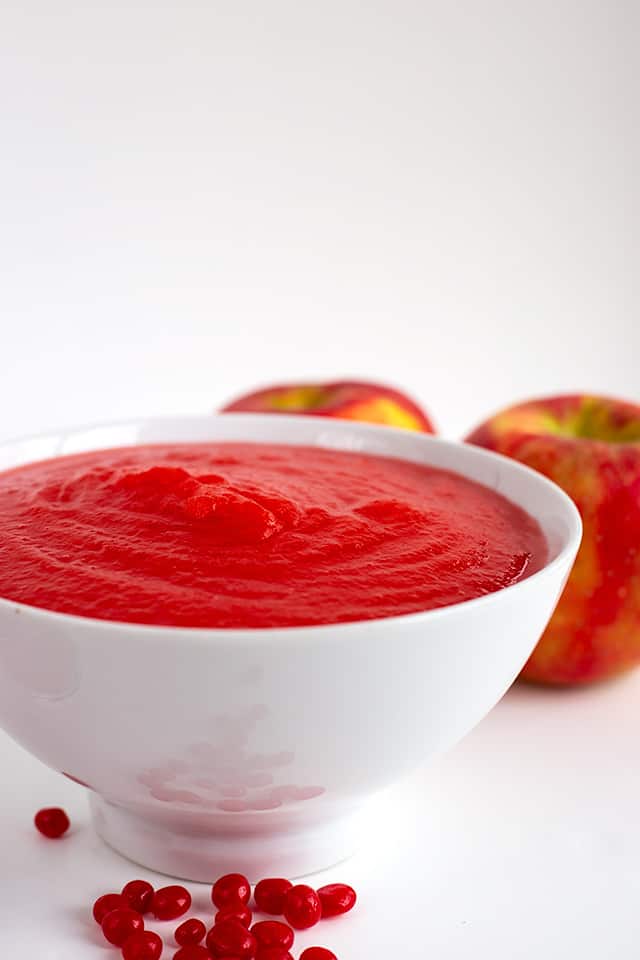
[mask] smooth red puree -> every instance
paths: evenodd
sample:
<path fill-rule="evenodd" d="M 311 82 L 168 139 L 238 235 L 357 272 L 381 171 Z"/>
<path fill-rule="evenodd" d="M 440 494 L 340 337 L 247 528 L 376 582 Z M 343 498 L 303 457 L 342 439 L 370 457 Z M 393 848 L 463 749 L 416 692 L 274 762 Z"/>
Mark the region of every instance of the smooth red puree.
<path fill-rule="evenodd" d="M 239 443 L 154 445 L 97 451 L 28 464 L 0 474 L 0 596 L 56 611 L 111 620 L 180 626 L 241 628 L 318 624 L 384 617 L 434 608 L 486 594 L 518 581 L 544 563 L 547 548 L 541 529 L 531 517 L 497 493 L 456 474 L 395 459 L 318 448 Z"/>

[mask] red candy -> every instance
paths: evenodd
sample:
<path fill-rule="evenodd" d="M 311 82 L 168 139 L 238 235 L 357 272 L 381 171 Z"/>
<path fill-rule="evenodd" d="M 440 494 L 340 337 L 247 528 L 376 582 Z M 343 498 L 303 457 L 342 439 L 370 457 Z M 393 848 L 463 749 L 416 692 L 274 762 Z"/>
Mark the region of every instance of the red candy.
<path fill-rule="evenodd" d="M 122 888 L 122 895 L 127 901 L 130 907 L 141 914 L 145 914 L 150 910 L 154 894 L 154 888 L 148 881 L 135 879 L 129 882 Z"/>
<path fill-rule="evenodd" d="M 179 925 L 175 931 L 175 939 L 178 945 L 183 946 L 199 944 L 204 938 L 207 932 L 205 924 L 200 920 L 196 918 L 190 918 Z"/>
<path fill-rule="evenodd" d="M 241 874 L 228 874 L 218 879 L 212 888 L 211 894 L 211 898 L 214 905 L 221 909 L 235 906 L 240 902 L 246 905 L 250 898 L 251 891 L 249 882 L 246 877 Z"/>
<path fill-rule="evenodd" d="M 285 948 L 276 946 L 277 947 L 264 947 L 258 949 L 257 960 L 293 960 L 292 954 Z"/>
<path fill-rule="evenodd" d="M 218 923 L 225 920 L 236 920 L 241 923 L 244 927 L 250 927 L 252 920 L 252 913 L 250 909 L 240 901 L 236 905 L 221 909 L 215 914 L 215 922 Z"/>
<path fill-rule="evenodd" d="M 136 933 L 141 932 L 144 928 L 144 922 L 139 913 L 127 907 L 113 910 L 106 914 L 101 924 L 103 933 L 107 941 L 117 946 L 123 946 L 126 940 Z"/>
<path fill-rule="evenodd" d="M 296 929 L 306 929 L 318 923 L 321 918 L 322 912 L 320 900 L 315 890 L 309 886 L 302 884 L 291 887 L 286 896 L 284 915 L 289 924 Z"/>
<path fill-rule="evenodd" d="M 322 913 L 322 918 L 328 918 L 346 913 L 352 909 L 356 902 L 356 891 L 351 887 L 344 884 L 331 884 L 318 889 L 317 893 L 321 903 Z"/>
<path fill-rule="evenodd" d="M 214 925 L 207 935 L 206 945 L 209 951 L 216 960 L 221 960 L 226 957 L 232 957 L 236 960 L 254 960 L 258 946 L 256 938 L 236 920 L 226 920 Z"/>
<path fill-rule="evenodd" d="M 281 947 L 286 950 L 292 946 L 294 941 L 294 932 L 290 927 L 283 923 L 276 921 L 262 921 L 257 923 L 251 928 L 251 932 L 257 940 L 259 947 Z"/>
<path fill-rule="evenodd" d="M 295 937 L 293 929 L 306 929 L 316 924 L 320 919 L 344 914 L 352 909 L 357 899 L 355 889 L 345 884 L 330 884 L 316 890 L 305 884 L 293 885 L 285 878 L 267 878 L 257 884 L 254 893 L 256 908 L 265 913 L 284 915 L 289 924 L 273 920 L 259 921 L 250 928 L 253 913 L 247 906 L 251 891 L 247 878 L 240 874 L 227 874 L 212 886 L 211 899 L 218 908 L 214 926 L 207 932 L 202 920 L 192 917 L 181 923 L 175 930 L 175 939 L 180 948 L 172 960 L 294 960 L 291 951 Z M 183 915 L 191 907 L 191 895 L 184 886 L 172 885 L 156 890 L 146 880 L 132 880 L 124 886 L 121 894 L 110 893 L 99 897 L 93 905 L 93 917 L 101 924 L 105 939 L 122 949 L 123 960 L 161 960 L 164 942 L 156 932 L 145 931 L 142 914 L 150 910 L 158 920 L 171 920 Z M 298 960 L 337 960 L 336 955 L 326 948 L 314 946 L 305 949 Z M 41 811 L 36 817 L 36 826 L 44 832 L 38 822 L 39 815 L 60 812 L 68 820 L 63 811 Z M 201 943 L 206 935 L 206 947 Z M 47 836 L 61 836 L 53 832 Z"/>
<path fill-rule="evenodd" d="M 189 945 L 181 948 L 174 955 L 173 960 L 211 960 L 211 955 L 206 947 L 199 945 Z M 227 960 L 235 960 L 235 958 L 227 958 Z"/>
<path fill-rule="evenodd" d="M 122 947 L 122 954 L 123 960 L 158 960 L 161 956 L 163 948 L 163 942 L 157 933 L 150 931 L 141 931 L 130 936 L 124 943 Z"/>
<path fill-rule="evenodd" d="M 177 885 L 171 885 L 155 891 L 151 907 L 152 912 L 157 920 L 173 920 L 187 912 L 191 906 L 191 895 L 183 886 Z"/>
<path fill-rule="evenodd" d="M 284 906 L 287 892 L 291 889 L 293 885 L 289 880 L 282 878 L 267 878 L 259 882 L 256 886 L 254 892 L 254 898 L 257 908 L 262 912 L 273 915 L 282 915 L 284 912 Z"/>
<path fill-rule="evenodd" d="M 66 812 L 60 808 L 46 808 L 38 811 L 34 818 L 34 822 L 37 829 L 42 835 L 50 839 L 56 839 L 64 835 L 69 828 L 70 822 Z"/>
<path fill-rule="evenodd" d="M 97 898 L 93 906 L 93 917 L 98 924 L 101 924 L 106 915 L 111 911 L 122 908 L 128 908 L 130 905 L 126 899 L 122 894 L 110 893 Z"/>
<path fill-rule="evenodd" d="M 321 947 L 310 947 L 303 951 L 299 960 L 337 960 L 336 955 L 328 949 Z"/>

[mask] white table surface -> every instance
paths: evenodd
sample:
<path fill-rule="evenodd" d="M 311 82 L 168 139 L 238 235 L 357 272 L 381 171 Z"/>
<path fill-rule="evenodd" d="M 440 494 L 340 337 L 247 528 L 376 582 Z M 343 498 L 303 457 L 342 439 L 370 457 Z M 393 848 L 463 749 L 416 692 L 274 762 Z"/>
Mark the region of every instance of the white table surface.
<path fill-rule="evenodd" d="M 322 875 L 322 882 L 340 879 L 355 885 L 360 902 L 351 916 L 328 922 L 298 938 L 300 948 L 315 942 L 332 948 L 341 960 L 563 960 L 632 960 L 640 955 L 640 753 L 638 745 L 640 671 L 615 683 L 564 693 L 517 686 L 457 748 L 386 797 L 377 842 L 349 862 Z M 99 960 L 119 955 L 100 943 L 100 932 L 90 917 L 90 905 L 97 896 L 139 875 L 159 880 L 108 850 L 91 831 L 84 791 L 43 766 L 1 734 L 0 763 L 3 771 L 0 804 L 0 957 L 7 960 Z M 62 842 L 45 841 L 31 827 L 32 815 L 40 806 L 64 804 L 73 820 L 73 832 Z M 192 884 L 195 912 L 210 916 L 208 888 Z M 175 924 L 157 925 L 168 938 Z"/>

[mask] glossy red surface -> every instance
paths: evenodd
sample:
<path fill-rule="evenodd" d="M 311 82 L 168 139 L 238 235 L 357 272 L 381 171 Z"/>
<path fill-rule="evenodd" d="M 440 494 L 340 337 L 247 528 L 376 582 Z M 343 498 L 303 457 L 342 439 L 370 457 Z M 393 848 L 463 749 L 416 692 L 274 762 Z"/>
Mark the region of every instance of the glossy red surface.
<path fill-rule="evenodd" d="M 146 446 L 91 452 L 28 465 L 0 474 L 0 596 L 52 610 L 110 620 L 193 627 L 268 627 L 366 620 L 439 607 L 495 591 L 524 577 L 544 561 L 547 547 L 536 521 L 500 495 L 459 475 L 405 461 L 348 452 L 305 447 L 226 443 Z"/>

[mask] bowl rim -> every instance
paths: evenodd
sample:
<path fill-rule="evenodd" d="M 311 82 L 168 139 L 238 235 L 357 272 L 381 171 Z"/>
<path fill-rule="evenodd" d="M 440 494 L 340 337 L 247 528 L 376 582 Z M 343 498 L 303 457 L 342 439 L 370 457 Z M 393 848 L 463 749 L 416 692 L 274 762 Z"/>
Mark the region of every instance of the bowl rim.
<path fill-rule="evenodd" d="M 187 422 L 210 423 L 231 418 L 248 423 L 277 419 L 283 426 L 292 425 L 299 430 L 301 422 L 312 423 L 330 433 L 388 437 L 390 432 L 406 436 L 417 443 L 449 448 L 463 448 L 478 458 L 500 463 L 502 467 L 528 477 L 555 497 L 568 525 L 565 543 L 554 557 L 532 574 L 515 583 L 483 595 L 440 607 L 383 617 L 322 624 L 239 628 L 174 626 L 105 619 L 61 612 L 0 596 L 0 611 L 7 610 L 74 626 L 127 634 L 169 639 L 180 637 L 206 642 L 223 641 L 238 642 L 279 637 L 294 639 L 327 638 L 373 628 L 431 621 L 492 603 L 505 594 L 511 595 L 548 576 L 574 558 L 581 543 L 583 526 L 581 516 L 573 500 L 558 484 L 521 462 L 480 446 L 419 431 L 359 421 L 310 415 L 229 411 L 204 414 L 133 417 L 94 422 L 16 436 L 0 441 L 0 450 L 19 444 L 94 431 L 150 425 L 176 425 Z M 147 442 L 90 447 L 86 451 L 141 445 L 205 441 L 156 440 Z M 218 442 L 270 443 L 297 446 L 286 439 L 258 441 L 239 437 L 237 441 L 225 438 Z M 364 454 L 408 460 L 389 452 L 377 453 L 371 450 L 357 450 Z M 30 463 L 85 452 L 75 451 L 23 462 Z M 454 467 L 441 467 L 446 470 L 466 476 Z M 307 445 L 323 447 L 310 438 Z"/>

